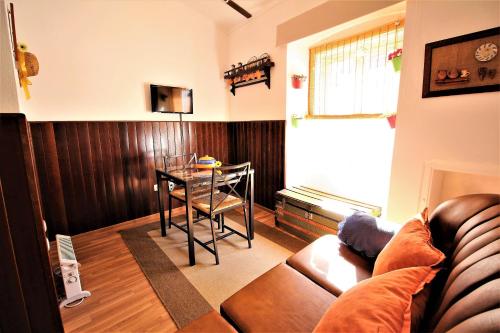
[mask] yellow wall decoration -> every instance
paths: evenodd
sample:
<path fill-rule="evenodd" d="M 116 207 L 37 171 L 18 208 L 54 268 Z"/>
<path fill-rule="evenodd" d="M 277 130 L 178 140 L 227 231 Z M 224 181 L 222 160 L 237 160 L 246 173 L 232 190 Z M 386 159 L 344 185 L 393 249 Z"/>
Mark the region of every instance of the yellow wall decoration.
<path fill-rule="evenodd" d="M 14 56 L 16 63 L 16 68 L 17 68 L 20 86 L 22 87 L 25 94 L 26 99 L 30 99 L 30 94 L 28 86 L 32 84 L 28 77 L 35 76 L 39 73 L 39 64 L 37 59 L 35 55 L 27 51 L 27 45 L 17 42 L 17 38 L 16 34 L 14 14 L 14 7 L 11 2 L 9 13 L 10 25 L 12 37 L 12 42 L 14 49 Z"/>

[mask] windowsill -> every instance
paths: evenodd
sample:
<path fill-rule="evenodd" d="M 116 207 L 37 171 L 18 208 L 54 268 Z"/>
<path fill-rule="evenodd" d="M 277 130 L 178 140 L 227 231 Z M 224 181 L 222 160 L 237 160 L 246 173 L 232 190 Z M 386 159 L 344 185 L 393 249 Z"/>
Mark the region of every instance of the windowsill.
<path fill-rule="evenodd" d="M 305 115 L 305 119 L 370 119 L 387 118 L 396 114 L 384 114 L 378 113 L 380 114 L 357 114 L 335 115 Z"/>

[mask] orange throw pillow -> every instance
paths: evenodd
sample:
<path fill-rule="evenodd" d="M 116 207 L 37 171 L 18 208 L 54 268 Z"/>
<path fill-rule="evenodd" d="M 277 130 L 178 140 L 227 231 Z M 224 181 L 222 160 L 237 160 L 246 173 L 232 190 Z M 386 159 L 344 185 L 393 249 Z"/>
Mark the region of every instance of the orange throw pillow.
<path fill-rule="evenodd" d="M 379 254 L 374 264 L 373 277 L 393 270 L 410 267 L 425 266 L 435 266 L 442 262 L 445 258 L 444 254 L 432 245 L 431 234 L 423 214 L 420 214 L 418 217 L 414 218 L 405 224 L 400 230 L 388 243 Z"/>
<path fill-rule="evenodd" d="M 395 270 L 363 281 L 342 294 L 330 307 L 315 328 L 313 332 L 410 332 L 412 296 L 420 291 L 424 285 L 432 280 L 439 269 L 434 269 L 430 267 L 423 266 Z"/>

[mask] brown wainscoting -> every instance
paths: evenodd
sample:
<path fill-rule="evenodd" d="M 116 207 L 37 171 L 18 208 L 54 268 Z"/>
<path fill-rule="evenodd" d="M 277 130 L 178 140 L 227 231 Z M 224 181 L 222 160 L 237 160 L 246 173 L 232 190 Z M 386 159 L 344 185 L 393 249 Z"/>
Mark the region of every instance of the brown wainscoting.
<path fill-rule="evenodd" d="M 0 154 L 1 158 L 0 167 L 0 260 L 2 267 L 0 273 L 0 332 L 64 332 L 58 306 L 56 291 L 48 253 L 42 218 L 42 213 L 32 143 L 30 139 L 29 127 L 24 114 L 0 114 Z"/>
<path fill-rule="evenodd" d="M 163 166 L 162 156 L 176 154 L 181 151 L 179 122 L 32 122 L 31 128 L 42 197 L 44 216 L 47 221 L 51 238 L 57 233 L 74 235 L 158 212 L 156 194 L 153 190 L 155 179 L 154 169 Z M 255 201 L 272 209 L 274 193 L 284 186 L 284 121 L 263 121 L 230 123 L 224 122 L 184 122 L 184 131 L 186 152 L 195 152 L 200 156 L 207 154 L 229 163 L 250 161 L 256 170 L 255 181 Z"/>
<path fill-rule="evenodd" d="M 285 180 L 284 176 L 285 162 L 285 121 L 253 121 L 249 122 L 232 122 L 228 124 L 230 141 L 230 147 L 229 158 L 232 163 L 240 163 L 251 160 L 252 166 L 255 170 L 255 201 L 260 204 L 270 209 L 274 209 L 274 194 L 279 190 L 284 188 Z"/>

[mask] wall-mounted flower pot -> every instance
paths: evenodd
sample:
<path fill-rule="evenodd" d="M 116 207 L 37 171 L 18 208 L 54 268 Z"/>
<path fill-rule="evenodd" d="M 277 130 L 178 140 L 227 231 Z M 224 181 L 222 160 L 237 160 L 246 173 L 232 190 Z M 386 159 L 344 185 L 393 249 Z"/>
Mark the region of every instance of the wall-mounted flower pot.
<path fill-rule="evenodd" d="M 392 52 L 388 55 L 388 60 L 391 61 L 392 65 L 395 72 L 399 72 L 401 69 L 401 63 L 403 50 L 404 49 L 400 48 Z"/>
<path fill-rule="evenodd" d="M 296 77 L 292 77 L 292 87 L 295 89 L 300 89 L 302 87 L 302 83 L 301 79 Z"/>
<path fill-rule="evenodd" d="M 302 75 L 295 74 L 291 76 L 292 83 L 292 87 L 295 89 L 299 89 L 302 88 L 302 81 L 303 83 L 306 79 L 306 76 Z"/>
<path fill-rule="evenodd" d="M 396 126 L 396 115 L 391 115 L 386 118 L 388 122 L 391 129 L 394 129 Z"/>
<path fill-rule="evenodd" d="M 293 114 L 295 115 L 292 115 L 291 119 L 291 123 L 293 128 L 298 128 L 301 120 L 304 118 L 300 116 Z"/>
<path fill-rule="evenodd" d="M 394 57 L 391 61 L 395 72 L 399 72 L 401 69 L 401 64 L 402 56 L 396 56 L 398 57 Z"/>

